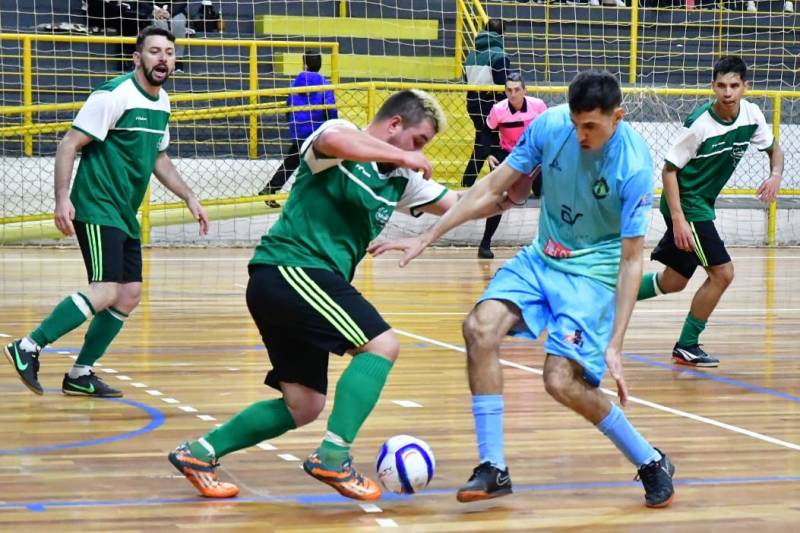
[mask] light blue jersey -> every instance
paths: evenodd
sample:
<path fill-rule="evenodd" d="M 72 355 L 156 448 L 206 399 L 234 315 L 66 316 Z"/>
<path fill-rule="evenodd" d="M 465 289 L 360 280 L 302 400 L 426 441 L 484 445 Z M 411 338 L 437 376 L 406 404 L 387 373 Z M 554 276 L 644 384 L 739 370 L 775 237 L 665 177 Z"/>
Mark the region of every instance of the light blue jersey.
<path fill-rule="evenodd" d="M 645 236 L 649 223 L 649 214 L 653 201 L 653 166 L 648 147 L 642 137 L 623 121 L 602 150 L 590 151 L 581 149 L 567 104 L 550 109 L 535 119 L 526 130 L 505 162 L 518 172 L 529 173 L 542 164 L 542 197 L 538 239 L 531 245 L 548 266 L 564 272 L 594 278 L 613 290 L 616 286 L 621 250 L 621 238 Z"/>

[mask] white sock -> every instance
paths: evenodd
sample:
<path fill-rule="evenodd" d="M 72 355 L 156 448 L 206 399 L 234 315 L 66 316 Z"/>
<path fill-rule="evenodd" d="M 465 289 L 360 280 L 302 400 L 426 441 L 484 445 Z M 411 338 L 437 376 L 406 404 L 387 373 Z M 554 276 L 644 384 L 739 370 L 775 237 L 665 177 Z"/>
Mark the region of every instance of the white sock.
<path fill-rule="evenodd" d="M 76 379 L 82 376 L 87 375 L 92 371 L 92 366 L 83 365 L 79 365 L 75 364 L 69 371 L 68 375 L 70 379 Z"/>
<path fill-rule="evenodd" d="M 26 351 L 31 351 L 40 352 L 42 348 L 35 343 L 28 337 L 23 337 L 20 342 L 20 348 Z"/>

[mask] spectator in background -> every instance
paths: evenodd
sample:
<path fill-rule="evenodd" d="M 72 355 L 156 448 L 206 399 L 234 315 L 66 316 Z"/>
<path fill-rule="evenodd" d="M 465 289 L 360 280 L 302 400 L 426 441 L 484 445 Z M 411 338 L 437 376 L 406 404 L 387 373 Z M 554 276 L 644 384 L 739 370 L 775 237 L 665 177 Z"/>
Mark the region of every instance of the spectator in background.
<path fill-rule="evenodd" d="M 152 16 L 154 25 L 170 31 L 178 39 L 186 38 L 187 34 L 188 10 L 188 2 L 170 1 L 164 2 L 157 0 L 153 4 L 153 9 Z M 177 43 L 175 47 L 176 61 L 175 72 L 183 72 L 184 68 L 182 60 L 184 54 L 185 46 Z"/>
<path fill-rule="evenodd" d="M 286 157 L 270 181 L 259 191 L 258 195 L 273 194 L 279 192 L 300 164 L 300 149 L 304 141 L 327 120 L 338 118 L 338 114 L 336 108 L 294 111 L 288 113 L 289 130 L 291 141 L 285 151 Z M 329 81 L 319 73 L 322 65 L 322 57 L 320 53 L 314 52 L 304 53 L 303 60 L 303 69 L 291 84 L 291 88 L 330 85 Z M 290 108 L 304 106 L 335 105 L 334 91 L 328 90 L 322 91 L 297 93 L 290 94 L 287 100 L 287 104 Z M 271 207 L 280 207 L 274 200 L 267 200 L 267 205 Z"/>
<path fill-rule="evenodd" d="M 475 37 L 475 49 L 468 54 L 464 67 L 466 83 L 470 85 L 506 85 L 506 74 L 511 68 L 510 58 L 504 51 L 502 37 L 504 22 L 499 19 L 489 19 L 484 29 Z M 462 178 L 462 186 L 472 186 L 476 179 L 484 162 L 490 154 L 493 146 L 499 146 L 498 134 L 486 126 L 485 120 L 494 104 L 505 96 L 503 92 L 468 91 L 467 96 L 467 110 L 475 128 L 475 139 L 473 151 Z"/>
<path fill-rule="evenodd" d="M 505 95 L 508 97 L 494 104 L 486 120 L 487 127 L 498 131 L 500 140 L 499 147 L 492 150 L 492 155 L 487 159 L 492 170 L 506 159 L 527 127 L 533 120 L 547 109 L 546 104 L 540 99 L 526 95 L 525 83 L 519 71 L 509 73 L 505 85 Z M 491 249 L 491 240 L 500 222 L 502 214 L 498 214 L 486 219 L 485 231 L 478 250 L 478 257 L 488 259 L 495 258 Z M 533 194 L 538 197 L 541 193 L 541 179 L 538 175 L 533 184 Z"/>

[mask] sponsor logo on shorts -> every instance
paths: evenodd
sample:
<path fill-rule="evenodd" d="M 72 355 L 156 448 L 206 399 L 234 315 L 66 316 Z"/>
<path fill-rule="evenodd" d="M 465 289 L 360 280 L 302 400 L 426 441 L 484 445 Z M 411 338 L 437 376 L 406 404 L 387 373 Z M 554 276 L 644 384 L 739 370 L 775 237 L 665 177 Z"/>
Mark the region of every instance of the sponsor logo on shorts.
<path fill-rule="evenodd" d="M 576 329 L 572 335 L 565 335 L 564 340 L 569 343 L 576 345 L 578 347 L 582 348 L 583 346 L 582 330 Z"/>

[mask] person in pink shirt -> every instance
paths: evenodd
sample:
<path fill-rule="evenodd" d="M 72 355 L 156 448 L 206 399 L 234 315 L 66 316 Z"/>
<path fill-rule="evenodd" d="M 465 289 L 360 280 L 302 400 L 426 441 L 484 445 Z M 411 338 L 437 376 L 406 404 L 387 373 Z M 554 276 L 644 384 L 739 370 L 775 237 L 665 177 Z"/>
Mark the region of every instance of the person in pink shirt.
<path fill-rule="evenodd" d="M 493 150 L 493 154 L 489 156 L 488 162 L 492 170 L 508 156 L 527 127 L 533 120 L 547 109 L 546 104 L 540 99 L 525 95 L 525 83 L 520 72 L 513 72 L 508 75 L 505 85 L 505 93 L 507 98 L 494 104 L 487 118 L 487 126 L 491 129 L 499 129 L 500 145 L 499 150 Z M 501 215 L 499 214 L 487 219 L 484 234 L 478 250 L 478 257 L 483 258 L 493 258 L 495 254 L 491 250 L 491 240 L 501 220 Z M 541 178 L 534 180 L 533 191 L 536 196 L 540 196 L 541 188 Z"/>

